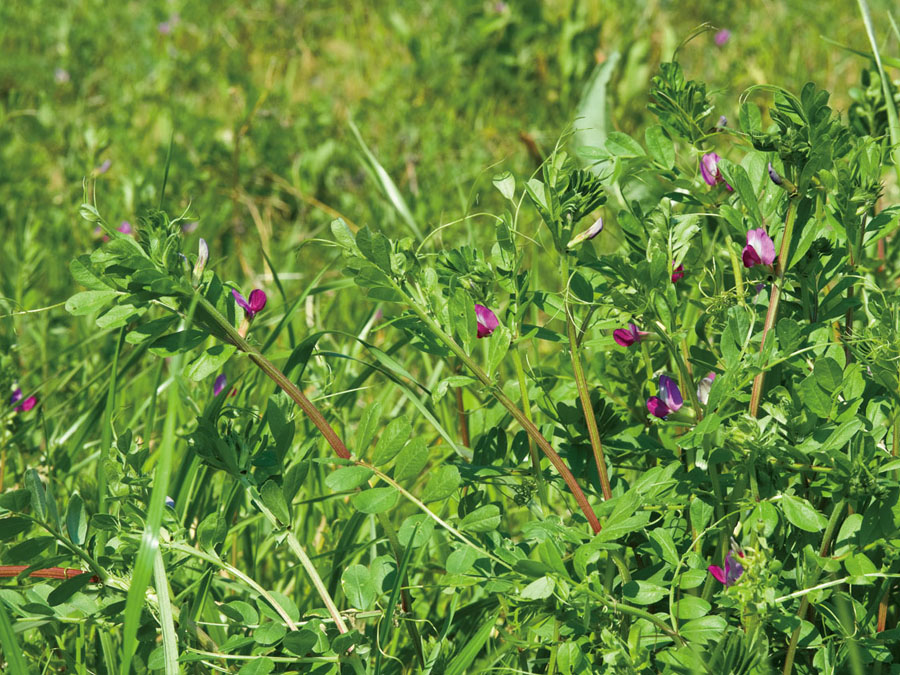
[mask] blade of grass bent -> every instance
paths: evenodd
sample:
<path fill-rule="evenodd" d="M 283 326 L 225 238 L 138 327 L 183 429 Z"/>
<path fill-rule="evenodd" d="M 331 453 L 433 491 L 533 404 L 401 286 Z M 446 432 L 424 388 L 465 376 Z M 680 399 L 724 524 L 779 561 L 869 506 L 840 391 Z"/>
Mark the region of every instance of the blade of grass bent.
<path fill-rule="evenodd" d="M 11 621 L 7 612 L 4 603 L 0 600 L 0 646 L 6 658 L 11 673 L 20 673 L 27 674 L 32 672 L 24 660 L 24 655 L 17 642 Z"/>
<path fill-rule="evenodd" d="M 157 548 L 153 569 L 154 582 L 159 603 L 159 618 L 161 626 L 164 660 L 164 667 L 166 675 L 178 675 L 178 646 L 175 632 L 172 608 L 170 603 L 169 586 L 164 563 L 161 552 Z"/>

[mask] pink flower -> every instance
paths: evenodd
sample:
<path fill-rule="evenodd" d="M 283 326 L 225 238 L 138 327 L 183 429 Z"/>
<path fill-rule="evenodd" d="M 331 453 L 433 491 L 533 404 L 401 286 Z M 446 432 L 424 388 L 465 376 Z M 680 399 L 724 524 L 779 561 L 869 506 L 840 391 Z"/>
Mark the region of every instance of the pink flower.
<path fill-rule="evenodd" d="M 773 241 L 766 233 L 762 227 L 757 229 L 752 229 L 747 232 L 747 244 L 743 250 L 742 255 L 743 263 L 748 269 L 758 264 L 770 265 L 774 262 L 775 256 L 775 250 Z"/>
<path fill-rule="evenodd" d="M 735 560 L 731 551 L 726 554 L 724 571 L 720 566 L 711 565 L 707 568 L 710 574 L 727 588 L 735 583 L 744 572 L 742 565 L 736 560 Z M 743 557 L 742 553 L 738 552 L 739 557 Z"/>
<path fill-rule="evenodd" d="M 35 396 L 31 396 L 22 400 L 24 395 L 21 389 L 17 387 L 14 391 L 10 399 L 10 405 L 16 405 L 19 401 L 23 401 L 14 408 L 18 412 L 25 412 L 29 411 L 35 407 L 37 400 Z"/>
<path fill-rule="evenodd" d="M 697 396 L 699 401 L 704 405 L 708 404 L 708 399 L 711 388 L 716 376 L 715 372 L 710 372 L 708 375 L 701 379 L 697 387 Z"/>
<path fill-rule="evenodd" d="M 630 323 L 628 328 L 624 329 L 617 329 L 613 331 L 613 337 L 616 343 L 624 347 L 628 347 L 640 341 L 650 334 L 648 332 L 640 331 L 634 323 Z"/>
<path fill-rule="evenodd" d="M 477 324 L 477 337 L 482 338 L 489 337 L 499 325 L 499 320 L 491 310 L 484 306 L 476 303 L 475 309 Z"/>
<path fill-rule="evenodd" d="M 725 45 L 731 37 L 731 32 L 727 29 L 722 29 L 715 34 L 714 39 L 716 45 L 720 47 Z"/>
<path fill-rule="evenodd" d="M 232 289 L 232 294 L 237 304 L 244 309 L 248 319 L 252 319 L 255 315 L 265 307 L 267 301 L 267 297 L 264 291 L 260 289 L 254 289 L 250 294 L 249 301 L 236 289 Z"/>
<path fill-rule="evenodd" d="M 659 382 L 660 393 L 658 397 L 654 395 L 647 400 L 647 407 L 649 412 L 656 417 L 660 418 L 664 418 L 670 414 L 679 410 L 683 405 L 683 399 L 680 391 L 675 381 L 665 375 L 661 375 Z"/>
<path fill-rule="evenodd" d="M 118 232 L 129 235 L 133 234 L 134 230 L 132 225 L 127 221 L 122 221 L 117 229 Z"/>
<path fill-rule="evenodd" d="M 675 283 L 684 277 L 684 269 L 683 265 L 678 265 L 676 268 L 673 263 L 674 268 L 671 275 L 671 279 L 672 283 Z"/>
<path fill-rule="evenodd" d="M 703 155 L 700 160 L 700 169 L 703 180 L 710 186 L 713 187 L 722 182 L 728 191 L 733 191 L 733 189 L 724 179 L 717 166 L 721 158 L 716 152 L 711 152 Z"/>

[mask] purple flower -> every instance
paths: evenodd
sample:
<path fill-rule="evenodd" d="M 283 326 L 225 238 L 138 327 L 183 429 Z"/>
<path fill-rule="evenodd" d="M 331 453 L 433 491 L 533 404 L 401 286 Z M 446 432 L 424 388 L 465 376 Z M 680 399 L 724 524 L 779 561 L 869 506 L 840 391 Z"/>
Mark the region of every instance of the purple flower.
<path fill-rule="evenodd" d="M 775 184 L 779 186 L 783 186 L 784 180 L 777 172 L 770 161 L 768 164 L 768 173 L 771 179 Z"/>
<path fill-rule="evenodd" d="M 640 331 L 634 323 L 630 323 L 628 328 L 624 329 L 617 329 L 613 331 L 613 337 L 616 343 L 624 347 L 629 347 L 633 344 L 637 343 L 650 334 L 648 332 Z"/>
<path fill-rule="evenodd" d="M 721 158 L 716 152 L 711 152 L 703 155 L 700 160 L 700 169 L 703 180 L 710 186 L 713 187 L 722 182 L 728 191 L 733 191 L 733 189 L 724 179 L 717 166 Z"/>
<path fill-rule="evenodd" d="M 35 407 L 37 400 L 35 396 L 31 396 L 22 400 L 24 395 L 21 389 L 17 387 L 14 391 L 10 399 L 10 405 L 16 406 L 15 409 L 18 412 L 25 412 L 29 411 Z M 21 401 L 22 401 L 19 405 L 15 405 Z"/>
<path fill-rule="evenodd" d="M 480 304 L 475 303 L 475 308 L 477 327 L 477 337 L 482 338 L 489 337 L 499 325 L 499 321 L 496 315 L 488 308 Z"/>
<path fill-rule="evenodd" d="M 127 221 L 122 221 L 117 229 L 117 231 L 124 234 L 129 235 L 133 234 L 134 230 L 132 225 Z"/>
<path fill-rule="evenodd" d="M 107 159 L 100 165 L 95 169 L 96 174 L 103 174 L 107 172 L 111 166 L 111 160 Z"/>
<path fill-rule="evenodd" d="M 720 47 L 725 45 L 731 37 L 731 32 L 727 29 L 722 29 L 715 34 L 714 39 L 716 45 Z"/>
<path fill-rule="evenodd" d="M 701 379 L 697 387 L 697 396 L 699 401 L 704 405 L 708 404 L 708 399 L 711 388 L 716 376 L 715 372 L 710 372 L 708 375 Z"/>
<path fill-rule="evenodd" d="M 665 375 L 661 375 L 659 381 L 660 395 L 650 397 L 647 401 L 647 407 L 649 412 L 653 415 L 659 418 L 664 418 L 670 414 L 679 410 L 683 405 L 683 399 L 680 391 L 675 381 Z"/>
<path fill-rule="evenodd" d="M 218 396 L 225 388 L 227 385 L 227 376 L 223 373 L 216 378 L 214 382 L 214 396 Z"/>
<path fill-rule="evenodd" d="M 714 565 L 709 565 L 708 570 L 712 576 L 720 582 L 724 584 L 726 588 L 734 584 L 740 578 L 744 571 L 742 566 L 733 556 L 732 551 L 729 551 L 726 555 L 724 568 Z M 739 551 L 738 556 L 743 557 Z"/>
<path fill-rule="evenodd" d="M 175 508 L 175 503 L 174 499 L 169 496 L 166 496 L 165 501 L 165 506 L 169 508 L 174 510 Z"/>
<path fill-rule="evenodd" d="M 684 277 L 684 268 L 681 264 L 676 267 L 673 262 L 673 270 L 671 275 L 671 279 L 672 283 L 675 283 Z"/>
<path fill-rule="evenodd" d="M 267 299 L 265 292 L 260 289 L 255 289 L 250 293 L 249 302 L 237 289 L 233 289 L 232 294 L 237 304 L 244 309 L 248 319 L 252 319 L 255 315 L 265 307 Z"/>
<path fill-rule="evenodd" d="M 743 250 L 742 255 L 743 264 L 748 268 L 758 264 L 770 265 L 774 262 L 775 256 L 775 250 L 773 241 L 766 233 L 762 227 L 757 229 L 752 229 L 747 232 L 747 244 Z"/>
<path fill-rule="evenodd" d="M 717 126 L 721 128 L 725 128 L 727 125 L 728 121 L 726 116 L 722 115 L 719 119 L 717 123 Z"/>
<path fill-rule="evenodd" d="M 569 241 L 566 248 L 572 248 L 584 241 L 592 239 L 598 235 L 603 230 L 603 223 L 602 218 L 598 218 L 588 229 L 580 233 Z"/>

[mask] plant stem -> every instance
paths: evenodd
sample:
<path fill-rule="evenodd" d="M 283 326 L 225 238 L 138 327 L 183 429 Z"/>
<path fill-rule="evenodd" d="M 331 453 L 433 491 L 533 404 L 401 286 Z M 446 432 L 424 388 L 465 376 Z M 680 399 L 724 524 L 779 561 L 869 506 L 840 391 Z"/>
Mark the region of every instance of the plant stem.
<path fill-rule="evenodd" d="M 526 377 L 518 345 L 512 347 L 512 357 L 517 376 L 520 392 L 522 409 L 527 419 L 533 423 L 530 400 L 528 394 Z M 545 511 L 549 512 L 549 502 L 546 487 L 540 465 L 540 458 L 535 447 L 533 440 L 529 434 L 528 441 L 529 453 L 540 500 Z"/>
<path fill-rule="evenodd" d="M 318 429 L 338 456 L 344 459 L 349 459 L 351 455 L 343 442 L 315 406 L 292 381 L 287 378 L 278 368 L 267 359 L 254 347 L 247 342 L 231 324 L 205 297 L 197 293 L 198 303 L 209 315 L 224 332 L 228 337 L 230 342 L 243 352 L 298 405 Z"/>
<path fill-rule="evenodd" d="M 800 607 L 797 615 L 801 622 L 793 631 L 783 670 L 783 675 L 790 675 L 792 669 L 803 621 L 809 604 L 809 594 L 802 598 Z M 846 500 L 841 500 L 833 509 L 825 531 L 819 553 L 820 558 L 827 554 L 830 543 L 838 522 L 846 504 Z M 817 566 L 812 575 L 810 586 L 816 586 L 821 570 Z"/>
<path fill-rule="evenodd" d="M 644 610 L 621 603 L 611 598 L 604 597 L 591 589 L 586 589 L 590 596 L 605 606 L 615 611 L 651 622 L 665 634 L 673 639 L 682 645 L 686 644 L 684 639 L 661 619 L 654 615 Z"/>
<path fill-rule="evenodd" d="M 733 246 L 732 238 L 727 234 L 725 236 L 725 245 L 731 262 L 735 283 L 735 287 L 738 295 L 739 301 L 742 305 L 746 305 L 745 292 L 742 273 L 741 262 L 738 258 Z"/>
<path fill-rule="evenodd" d="M 586 497 L 571 472 L 539 430 L 503 391 L 465 351 L 452 337 L 448 335 L 432 317 L 428 314 L 420 303 L 412 301 L 404 290 L 391 280 L 395 289 L 407 297 L 409 307 L 424 324 L 459 358 L 476 377 L 510 413 L 542 450 L 563 478 L 595 533 L 602 529 L 599 521 Z"/>
<path fill-rule="evenodd" d="M 797 199 L 792 197 L 789 202 L 785 222 L 778 262 L 778 270 L 776 282 L 772 286 L 769 304 L 761 339 L 760 354 L 764 350 L 767 336 L 776 322 L 778 309 L 788 263 L 788 258 L 797 209 Z M 757 417 L 766 373 L 765 369 L 754 377 L 749 410 L 751 416 Z M 764 369 L 766 364 L 762 364 Z"/>
<path fill-rule="evenodd" d="M 456 387 L 455 392 L 458 420 L 459 424 L 460 438 L 462 445 L 469 448 L 471 447 L 467 415 L 464 404 L 463 395 L 463 389 L 460 387 Z"/>

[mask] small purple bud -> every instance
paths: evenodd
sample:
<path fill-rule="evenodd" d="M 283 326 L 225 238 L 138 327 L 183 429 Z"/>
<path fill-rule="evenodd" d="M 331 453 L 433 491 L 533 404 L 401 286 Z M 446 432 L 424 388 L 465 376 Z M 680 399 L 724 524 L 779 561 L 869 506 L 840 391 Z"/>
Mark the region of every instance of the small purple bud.
<path fill-rule="evenodd" d="M 200 237 L 198 248 L 198 257 L 192 273 L 192 282 L 194 287 L 198 287 L 202 279 L 204 270 L 208 260 L 209 254 L 208 246 L 204 239 Z"/>
<path fill-rule="evenodd" d="M 727 43 L 731 36 L 731 32 L 727 29 L 722 29 L 715 34 L 714 40 L 716 45 L 721 47 Z"/>
<path fill-rule="evenodd" d="M 111 166 L 111 160 L 107 159 L 99 166 L 95 170 L 96 174 L 103 174 L 107 172 Z"/>
<path fill-rule="evenodd" d="M 603 222 L 602 218 L 598 218 L 588 229 L 578 234 L 567 243 L 567 248 L 572 248 L 584 241 L 592 239 L 598 235 L 603 230 Z"/>
<path fill-rule="evenodd" d="M 727 126 L 728 122 L 727 117 L 723 115 L 719 118 L 717 125 L 718 127 L 723 128 Z"/>
<path fill-rule="evenodd" d="M 613 331 L 613 337 L 616 343 L 624 347 L 629 347 L 632 345 L 641 341 L 649 335 L 649 333 L 638 330 L 636 324 L 630 323 L 628 329 L 617 329 Z"/>
<path fill-rule="evenodd" d="M 22 399 L 24 395 L 21 389 L 17 387 L 13 392 L 9 402 L 11 406 L 18 403 Z"/>
<path fill-rule="evenodd" d="M 265 292 L 260 289 L 256 289 L 250 293 L 249 302 L 237 289 L 233 289 L 232 294 L 237 304 L 244 309 L 248 319 L 252 319 L 255 315 L 265 307 L 267 300 Z"/>
<path fill-rule="evenodd" d="M 218 396 L 225 388 L 227 385 L 227 376 L 223 373 L 216 378 L 214 382 L 214 396 Z"/>
<path fill-rule="evenodd" d="M 779 175 L 770 161 L 768 164 L 768 173 L 771 179 L 775 184 L 779 186 L 783 186 L 784 182 L 783 178 Z"/>

